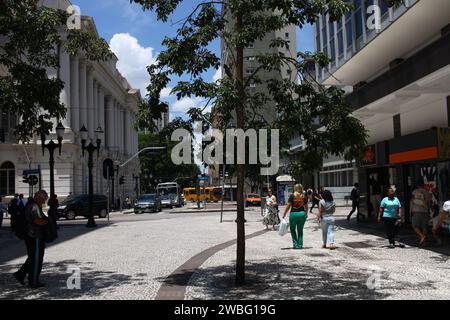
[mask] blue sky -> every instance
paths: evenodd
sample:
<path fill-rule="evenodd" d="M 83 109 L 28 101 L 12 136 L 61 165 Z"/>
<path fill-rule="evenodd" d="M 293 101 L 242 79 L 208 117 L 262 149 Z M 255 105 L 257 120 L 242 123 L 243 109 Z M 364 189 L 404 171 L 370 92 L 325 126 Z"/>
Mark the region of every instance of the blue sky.
<path fill-rule="evenodd" d="M 166 23 L 157 21 L 155 14 L 149 11 L 143 12 L 139 5 L 130 4 L 129 0 L 103 0 L 99 1 L 85 0 L 71 0 L 72 4 L 79 6 L 81 10 L 81 14 L 93 17 L 99 33 L 109 44 L 119 58 L 118 69 L 128 80 L 131 85 L 140 89 L 143 95 L 149 80 L 146 71 L 146 67 L 155 61 L 158 53 L 164 49 L 161 44 L 165 36 L 175 35 L 180 20 L 186 17 L 188 12 L 199 2 L 195 0 L 185 0 L 175 14 Z M 185 111 L 202 100 L 187 98 L 177 102 L 176 97 L 169 96 L 169 90 L 165 90 L 164 96 L 170 105 L 171 118 L 186 115 Z M 297 32 L 298 51 L 314 51 L 314 40 L 312 27 L 309 26 Z M 211 45 L 211 49 L 218 53 L 220 52 L 220 42 L 216 41 Z M 204 78 L 213 80 L 216 70 L 210 70 Z"/>

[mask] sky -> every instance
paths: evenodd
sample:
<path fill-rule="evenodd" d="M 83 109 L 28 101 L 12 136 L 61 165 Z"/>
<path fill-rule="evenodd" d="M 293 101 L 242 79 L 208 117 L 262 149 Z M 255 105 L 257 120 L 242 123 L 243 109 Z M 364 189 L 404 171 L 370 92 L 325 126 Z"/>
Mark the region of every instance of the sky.
<path fill-rule="evenodd" d="M 71 0 L 72 4 L 79 6 L 82 15 L 93 16 L 99 35 L 107 41 L 119 60 L 117 66 L 118 70 L 126 77 L 131 86 L 141 90 L 141 94 L 145 96 L 146 88 L 149 83 L 149 78 L 146 67 L 154 63 L 158 53 L 165 49 L 161 44 L 165 36 L 175 35 L 180 20 L 186 17 L 188 12 L 199 2 L 195 0 L 185 0 L 173 16 L 166 23 L 157 21 L 155 14 L 149 11 L 143 11 L 139 5 L 132 3 L 128 0 Z M 186 117 L 186 111 L 202 102 L 200 98 L 187 98 L 177 101 L 176 97 L 170 94 L 170 89 L 177 83 L 173 82 L 162 93 L 162 98 L 170 104 L 170 119 L 177 117 Z M 301 30 L 297 30 L 297 45 L 299 51 L 314 51 L 314 41 L 313 30 L 310 25 Z M 211 69 L 205 75 L 205 80 L 218 80 L 221 71 Z M 218 40 L 211 44 L 210 49 L 220 56 L 220 42 Z"/>

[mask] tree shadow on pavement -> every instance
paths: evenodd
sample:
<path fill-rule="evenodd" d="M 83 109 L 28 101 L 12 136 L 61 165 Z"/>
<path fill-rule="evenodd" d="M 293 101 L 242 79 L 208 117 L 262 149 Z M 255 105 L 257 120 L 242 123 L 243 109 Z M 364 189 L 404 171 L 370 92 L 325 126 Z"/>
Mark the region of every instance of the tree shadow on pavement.
<path fill-rule="evenodd" d="M 12 275 L 21 265 L 8 265 L 0 266 L 0 300 L 27 299 L 90 299 L 101 298 L 109 292 L 113 293 L 117 288 L 121 286 L 139 283 L 142 279 L 138 274 L 134 277 L 107 271 L 96 270 L 92 267 L 93 263 L 81 263 L 76 260 L 67 260 L 56 263 L 50 263 L 44 262 L 44 265 L 41 276 L 41 281 L 47 284 L 45 288 L 33 290 L 19 284 Z M 81 276 L 80 289 L 68 289 L 67 283 L 69 278 L 73 273 L 67 270 L 72 267 L 79 267 Z M 72 285 L 76 281 L 69 281 Z"/>
<path fill-rule="evenodd" d="M 364 234 L 368 234 L 377 236 L 386 239 L 386 246 L 388 242 L 384 226 L 383 224 L 378 224 L 372 221 L 366 221 L 358 223 L 354 222 L 353 221 L 349 223 L 346 219 L 336 219 L 336 227 L 339 228 L 355 231 L 357 235 Z M 443 242 L 443 246 L 437 246 L 433 245 L 432 236 L 431 231 L 427 234 L 430 240 L 430 244 L 425 247 L 422 247 L 423 250 L 428 250 L 441 255 L 444 257 L 450 257 L 450 242 L 447 235 L 443 237 L 441 236 Z M 401 242 L 406 245 L 412 247 L 417 247 L 419 240 L 410 226 L 404 226 L 400 231 L 398 237 Z"/>
<path fill-rule="evenodd" d="M 300 300 L 364 300 L 386 299 L 391 296 L 386 291 L 400 291 L 404 288 L 420 290 L 424 288 L 428 290 L 433 287 L 433 283 L 429 281 L 420 285 L 390 280 L 388 275 L 382 274 L 381 290 L 370 290 L 367 284 L 373 274 L 356 269 L 337 269 L 336 261 L 321 262 L 322 267 L 317 268 L 309 264 L 301 264 L 293 257 L 282 261 L 272 260 L 262 260 L 255 262 L 248 262 L 246 268 L 246 279 L 247 285 L 240 287 L 234 286 L 235 274 L 235 265 L 230 265 L 207 268 L 203 268 L 194 274 L 189 283 L 188 298 L 199 299 L 252 300 L 256 299 L 271 300 Z"/>
<path fill-rule="evenodd" d="M 26 249 L 24 241 L 19 239 L 11 232 L 10 228 L 3 228 L 0 232 L 0 265 L 4 264 L 9 261 L 13 260 L 17 258 L 26 256 Z M 60 225 L 60 229 L 58 231 L 58 238 L 52 243 L 46 245 L 47 248 L 81 236 L 85 235 L 89 233 L 100 229 L 107 226 L 106 224 L 100 224 L 100 222 L 96 228 L 88 228 L 83 224 L 68 224 Z M 114 225 L 109 225 L 110 228 Z"/>

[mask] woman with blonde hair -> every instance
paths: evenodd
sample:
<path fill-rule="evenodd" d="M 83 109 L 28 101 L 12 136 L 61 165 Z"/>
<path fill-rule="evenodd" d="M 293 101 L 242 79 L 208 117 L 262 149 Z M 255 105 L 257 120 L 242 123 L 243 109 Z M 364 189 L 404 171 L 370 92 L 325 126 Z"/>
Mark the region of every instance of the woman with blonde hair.
<path fill-rule="evenodd" d="M 304 194 L 304 190 L 302 184 L 298 184 L 294 186 L 294 193 L 289 197 L 288 204 L 286 208 L 283 217 L 284 220 L 290 209 L 289 223 L 293 244 L 294 249 L 303 249 L 303 231 L 304 225 L 307 219 L 308 205 L 307 199 Z"/>

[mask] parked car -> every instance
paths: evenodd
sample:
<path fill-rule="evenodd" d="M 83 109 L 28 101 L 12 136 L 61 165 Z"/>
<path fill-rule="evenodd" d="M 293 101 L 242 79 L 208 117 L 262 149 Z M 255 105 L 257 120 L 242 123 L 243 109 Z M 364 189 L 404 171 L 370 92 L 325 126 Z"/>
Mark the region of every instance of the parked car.
<path fill-rule="evenodd" d="M 173 201 L 171 196 L 169 195 L 161 195 L 161 203 L 162 207 L 167 208 L 173 209 Z"/>
<path fill-rule="evenodd" d="M 134 213 L 137 214 L 148 212 L 160 212 L 162 209 L 161 199 L 155 194 L 143 194 L 137 201 L 134 207 Z"/>
<path fill-rule="evenodd" d="M 246 205 L 249 206 L 261 206 L 261 199 L 260 195 L 256 194 L 248 194 L 246 198 Z"/>
<path fill-rule="evenodd" d="M 64 217 L 68 220 L 74 220 L 78 216 L 82 216 L 87 218 L 89 215 L 89 195 L 75 195 L 67 198 L 61 202 L 58 208 L 58 217 Z M 94 195 L 93 204 L 93 210 L 94 216 L 97 216 L 101 218 L 106 218 L 108 213 L 107 210 L 107 197 L 104 195 Z"/>

